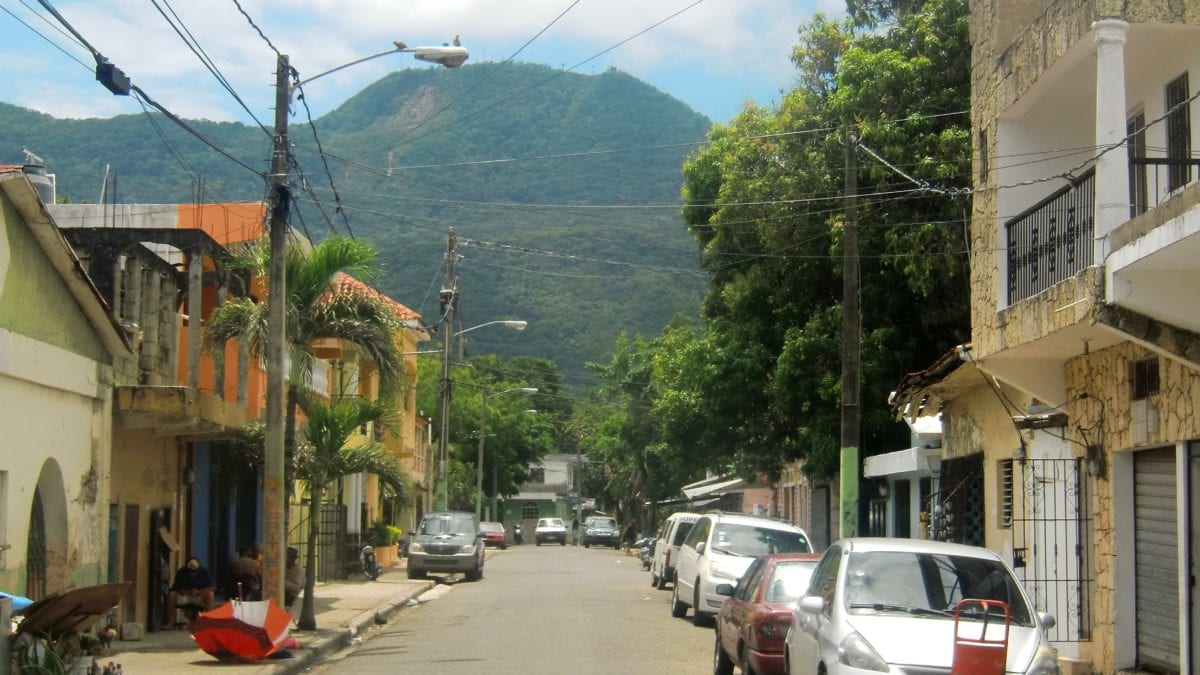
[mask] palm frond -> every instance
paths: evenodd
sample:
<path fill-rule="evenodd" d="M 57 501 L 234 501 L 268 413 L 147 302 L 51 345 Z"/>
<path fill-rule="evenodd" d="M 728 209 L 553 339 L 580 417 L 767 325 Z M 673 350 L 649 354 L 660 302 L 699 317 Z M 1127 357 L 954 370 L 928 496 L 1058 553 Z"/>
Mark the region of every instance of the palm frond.
<path fill-rule="evenodd" d="M 240 338 L 246 339 L 252 354 L 259 355 L 267 334 L 267 324 L 266 305 L 255 302 L 249 298 L 238 298 L 226 303 L 214 310 L 205 322 L 205 330 L 203 334 L 203 346 L 206 351 L 213 353 L 222 350 L 228 341 Z"/>

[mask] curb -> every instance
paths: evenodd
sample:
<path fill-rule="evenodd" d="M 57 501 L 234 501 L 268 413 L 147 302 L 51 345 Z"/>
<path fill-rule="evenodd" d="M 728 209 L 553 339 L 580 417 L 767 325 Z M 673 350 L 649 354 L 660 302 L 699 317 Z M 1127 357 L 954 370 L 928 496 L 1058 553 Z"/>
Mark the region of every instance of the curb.
<path fill-rule="evenodd" d="M 380 608 L 363 612 L 350 621 L 349 625 L 337 628 L 326 635 L 315 638 L 305 649 L 293 651 L 296 657 L 274 665 L 259 672 L 275 675 L 287 675 L 304 672 L 326 657 L 346 647 L 357 636 L 373 625 L 375 614 L 380 613 L 389 618 L 400 610 L 409 600 L 422 594 L 435 585 L 434 581 L 426 581 L 421 586 L 401 596 L 389 604 L 381 603 Z"/>

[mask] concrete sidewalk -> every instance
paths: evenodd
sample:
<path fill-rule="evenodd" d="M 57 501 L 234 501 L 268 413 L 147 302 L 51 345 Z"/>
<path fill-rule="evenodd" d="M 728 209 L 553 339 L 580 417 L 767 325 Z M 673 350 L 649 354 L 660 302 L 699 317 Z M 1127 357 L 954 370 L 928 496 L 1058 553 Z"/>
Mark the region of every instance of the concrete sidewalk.
<path fill-rule="evenodd" d="M 278 675 L 303 672 L 317 661 L 349 644 L 354 637 L 372 627 L 377 613 L 389 618 L 407 603 L 434 585 L 434 580 L 408 580 L 403 565 L 386 569 L 376 582 L 363 579 L 318 583 L 314 591 L 317 631 L 300 631 L 293 629 L 288 635 L 300 641 L 301 648 L 287 650 L 292 658 L 273 658 L 253 663 L 223 663 L 196 647 L 187 629 L 154 632 L 139 641 L 114 641 L 109 654 L 95 657 L 96 663 L 102 668 L 110 663 L 119 664 L 128 675 L 182 672 L 211 672 L 214 667 L 224 671 L 260 675 Z M 296 601 L 294 609 L 298 613 L 303 598 Z"/>

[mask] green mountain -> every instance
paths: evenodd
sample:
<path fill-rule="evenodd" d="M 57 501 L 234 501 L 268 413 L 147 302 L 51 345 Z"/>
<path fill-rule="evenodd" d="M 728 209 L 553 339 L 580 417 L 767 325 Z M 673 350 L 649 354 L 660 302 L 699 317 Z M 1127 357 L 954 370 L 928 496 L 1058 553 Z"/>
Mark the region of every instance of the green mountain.
<path fill-rule="evenodd" d="M 704 290 L 694 243 L 672 205 L 678 202 L 682 161 L 703 139 L 710 122 L 677 100 L 616 69 L 590 77 L 537 65 L 480 63 L 453 70 L 416 69 L 392 73 L 314 122 L 326 160 L 322 161 L 300 97 L 295 98 L 289 130 L 296 164 L 291 176 L 298 189 L 293 223 L 317 239 L 332 230 L 373 241 L 384 250 L 386 273 L 377 286 L 435 323 L 449 227 L 460 239 L 461 329 L 504 317 L 528 320 L 529 328 L 521 334 L 495 327 L 469 334 L 469 353 L 527 354 L 552 359 L 573 376 L 586 361 L 603 360 L 620 330 L 654 335 L 676 313 L 694 314 Z M 80 202 L 98 201 L 107 165 L 110 201 L 154 203 L 263 200 L 266 186 L 254 173 L 270 166 L 270 135 L 261 128 L 236 123 L 190 122 L 194 129 L 241 161 L 243 166 L 223 156 L 157 113 L 104 119 L 64 120 L 0 103 L 0 162 L 21 163 L 23 147 L 37 153 L 57 179 L 59 198 Z M 339 214 L 327 166 L 342 207 Z"/>

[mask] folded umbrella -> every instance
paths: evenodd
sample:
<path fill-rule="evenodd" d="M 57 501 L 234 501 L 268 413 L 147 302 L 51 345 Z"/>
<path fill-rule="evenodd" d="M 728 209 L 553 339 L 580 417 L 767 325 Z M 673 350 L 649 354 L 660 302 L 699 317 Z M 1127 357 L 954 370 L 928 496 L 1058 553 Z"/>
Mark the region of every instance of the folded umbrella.
<path fill-rule="evenodd" d="M 232 600 L 208 612 L 204 612 L 188 626 L 198 647 L 222 661 L 234 661 L 245 662 L 261 660 L 279 649 L 287 636 L 292 616 L 273 601 L 242 601 Z"/>

